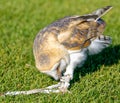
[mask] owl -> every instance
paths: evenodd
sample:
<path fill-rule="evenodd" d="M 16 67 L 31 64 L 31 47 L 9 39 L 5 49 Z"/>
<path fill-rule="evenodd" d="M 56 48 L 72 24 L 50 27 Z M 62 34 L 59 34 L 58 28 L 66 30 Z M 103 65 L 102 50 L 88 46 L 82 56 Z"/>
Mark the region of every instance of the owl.
<path fill-rule="evenodd" d="M 44 73 L 52 77 L 56 80 L 60 80 L 58 87 L 62 92 L 66 92 L 69 86 L 70 86 L 70 82 L 73 78 L 74 71 L 76 67 L 81 67 L 84 63 L 87 58 L 88 55 L 92 55 L 97 54 L 107 47 L 111 44 L 111 37 L 107 36 L 103 34 L 106 24 L 104 20 L 100 18 L 103 15 L 112 8 L 111 6 L 107 6 L 107 7 L 102 8 L 95 11 L 90 14 L 85 15 L 81 16 L 77 15 L 73 16 L 68 16 L 58 20 L 52 23 L 40 31 L 35 38 L 33 47 L 33 51 L 35 59 L 35 63 L 37 68 L 40 72 Z"/>
<path fill-rule="evenodd" d="M 58 20 L 52 23 L 44 28 L 36 35 L 33 46 L 33 52 L 35 60 L 35 64 L 38 70 L 42 73 L 44 73 L 59 81 L 58 84 L 50 86 L 44 89 L 37 89 L 33 90 L 25 91 L 7 92 L 5 95 L 29 94 L 37 93 L 40 92 L 44 93 L 55 92 L 63 92 L 63 93 L 67 92 L 70 85 L 70 81 L 73 79 L 74 75 L 74 71 L 76 67 L 81 67 L 84 63 L 87 58 L 88 55 L 92 55 L 97 54 L 107 47 L 111 44 L 111 37 L 107 36 L 106 37 L 103 33 L 106 26 L 106 25 L 105 21 L 100 18 L 112 8 L 111 6 L 106 6 L 91 13 L 86 15 L 81 16 L 77 15 L 73 16 L 68 16 Z"/>

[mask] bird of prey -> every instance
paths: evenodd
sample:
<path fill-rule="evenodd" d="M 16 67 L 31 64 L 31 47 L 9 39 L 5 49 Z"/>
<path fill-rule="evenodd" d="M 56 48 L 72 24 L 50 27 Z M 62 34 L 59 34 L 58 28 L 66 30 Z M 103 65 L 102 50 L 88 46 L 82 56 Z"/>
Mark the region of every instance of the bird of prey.
<path fill-rule="evenodd" d="M 70 81 L 73 79 L 74 75 L 74 71 L 76 67 L 81 67 L 84 63 L 87 58 L 88 55 L 92 55 L 96 54 L 100 52 L 111 44 L 111 37 L 107 36 L 103 34 L 106 24 L 104 20 L 100 18 L 102 16 L 109 11 L 112 7 L 111 6 L 107 6 L 102 8 L 101 8 L 89 14 L 81 16 L 80 15 L 70 16 L 65 17 L 54 22 L 44 28 L 36 35 L 33 46 L 33 52 L 36 66 L 39 71 L 48 75 L 52 77 L 56 80 L 59 80 L 59 83 L 55 85 L 50 86 L 44 89 L 38 89 L 26 91 L 8 92 L 5 95 L 29 94 L 40 92 L 46 93 L 53 92 L 63 92 L 63 93 L 67 92 L 70 85 Z"/>

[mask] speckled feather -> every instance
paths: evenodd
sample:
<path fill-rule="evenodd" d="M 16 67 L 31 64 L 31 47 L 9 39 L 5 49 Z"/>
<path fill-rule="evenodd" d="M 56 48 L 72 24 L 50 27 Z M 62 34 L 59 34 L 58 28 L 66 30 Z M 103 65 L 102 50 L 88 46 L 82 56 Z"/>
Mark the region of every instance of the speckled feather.
<path fill-rule="evenodd" d="M 73 51 L 88 47 L 91 43 L 91 40 L 95 39 L 97 37 L 104 32 L 104 27 L 100 25 L 100 24 L 96 22 L 97 19 L 111 8 L 111 6 L 107 6 L 107 7 L 100 9 L 97 10 L 91 14 L 86 15 L 82 16 L 68 16 L 58 20 L 49 25 L 39 32 L 36 37 L 34 43 L 33 50 L 35 58 L 36 65 L 39 70 L 50 70 L 54 64 L 58 62 L 63 58 L 65 59 L 68 55 L 68 50 L 73 50 Z M 44 62 L 43 64 L 43 60 L 44 58 Z M 41 58 L 42 56 L 42 60 Z"/>

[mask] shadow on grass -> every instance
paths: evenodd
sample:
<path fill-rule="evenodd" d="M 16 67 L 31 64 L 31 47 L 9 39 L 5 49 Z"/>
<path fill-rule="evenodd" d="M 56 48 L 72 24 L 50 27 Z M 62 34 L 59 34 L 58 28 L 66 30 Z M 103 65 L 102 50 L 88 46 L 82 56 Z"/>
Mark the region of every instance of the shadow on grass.
<path fill-rule="evenodd" d="M 112 46 L 105 49 L 100 53 L 96 55 L 90 56 L 88 58 L 84 65 L 80 68 L 76 68 L 75 72 L 74 73 L 74 78 L 71 82 L 73 85 L 73 83 L 78 81 L 80 76 L 85 76 L 87 74 L 92 73 L 100 69 L 102 65 L 109 66 L 116 64 L 117 64 L 120 59 L 120 45 L 115 45 L 117 46 Z"/>

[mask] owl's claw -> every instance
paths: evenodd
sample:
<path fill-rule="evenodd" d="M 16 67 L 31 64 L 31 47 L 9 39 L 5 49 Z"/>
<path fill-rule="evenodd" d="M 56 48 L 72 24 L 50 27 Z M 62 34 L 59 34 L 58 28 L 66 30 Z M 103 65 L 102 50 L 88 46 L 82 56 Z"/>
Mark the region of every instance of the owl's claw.
<path fill-rule="evenodd" d="M 70 75 L 63 75 L 65 76 L 61 77 L 60 82 L 57 84 L 46 87 L 45 89 L 53 90 L 56 89 L 54 90 L 58 89 L 60 92 L 65 93 L 67 92 L 70 93 L 70 91 L 68 91 L 69 85 L 70 87 L 70 82 L 71 78 Z"/>
<path fill-rule="evenodd" d="M 60 80 L 60 86 L 58 87 L 61 92 L 64 93 L 68 92 L 69 93 L 68 89 L 70 85 L 70 79 L 71 81 L 70 75 L 67 75 L 63 76 Z"/>
<path fill-rule="evenodd" d="M 64 93 L 62 94 L 66 93 L 70 93 L 70 91 L 66 88 L 59 88 L 60 92 Z"/>

